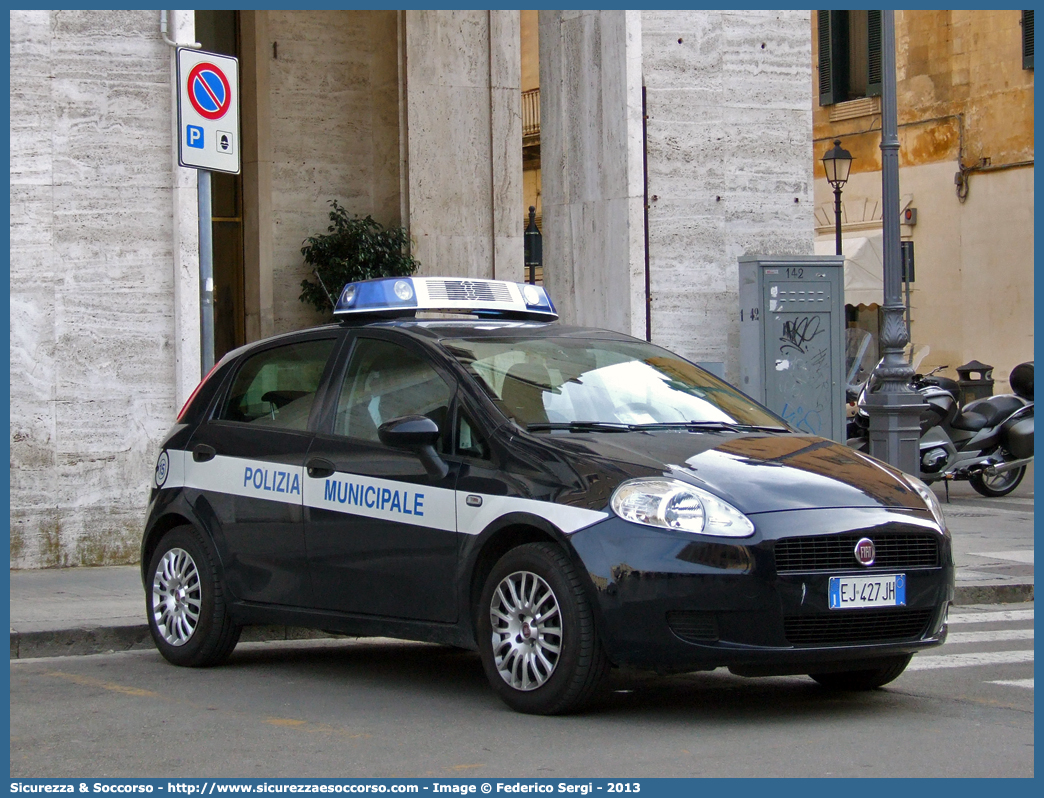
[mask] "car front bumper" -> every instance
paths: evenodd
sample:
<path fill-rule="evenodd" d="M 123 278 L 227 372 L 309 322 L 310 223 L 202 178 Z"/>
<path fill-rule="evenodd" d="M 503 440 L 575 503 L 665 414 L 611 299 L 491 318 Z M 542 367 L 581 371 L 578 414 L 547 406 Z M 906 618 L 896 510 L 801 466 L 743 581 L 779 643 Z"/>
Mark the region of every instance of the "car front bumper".
<path fill-rule="evenodd" d="M 927 515 L 873 508 L 847 508 L 786 511 L 751 515 L 757 532 L 747 539 L 726 539 L 639 526 L 614 517 L 572 535 L 570 541 L 590 578 L 599 611 L 600 630 L 608 654 L 614 663 L 674 672 L 725 667 L 749 675 L 803 673 L 841 668 L 847 663 L 866 663 L 939 645 L 946 638 L 945 616 L 953 595 L 954 572 L 950 540 Z M 903 573 L 906 580 L 906 606 L 831 610 L 828 605 L 828 583 L 833 576 L 868 576 Z M 855 562 L 838 564 L 849 542 L 862 537 L 888 542 L 913 540 L 919 553 L 904 560 L 904 551 L 894 549 L 888 565 L 866 568 Z M 833 549 L 835 562 L 791 560 L 777 565 L 777 544 L 796 538 Z M 934 563 L 924 552 L 934 550 Z"/>

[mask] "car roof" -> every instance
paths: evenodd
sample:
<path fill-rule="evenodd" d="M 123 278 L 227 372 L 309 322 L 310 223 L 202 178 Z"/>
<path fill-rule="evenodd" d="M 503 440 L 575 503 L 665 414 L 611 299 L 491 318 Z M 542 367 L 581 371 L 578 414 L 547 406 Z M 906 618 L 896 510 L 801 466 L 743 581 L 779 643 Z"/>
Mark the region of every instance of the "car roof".
<path fill-rule="evenodd" d="M 399 318 L 401 319 L 373 321 L 363 324 L 348 324 L 351 328 L 386 329 L 396 329 L 419 338 L 438 341 L 446 339 L 469 338 L 514 338 L 521 339 L 560 337 L 600 339 L 605 340 L 634 340 L 630 336 L 605 329 L 564 325 L 559 322 L 513 321 L 497 319 L 429 319 Z"/>
<path fill-rule="evenodd" d="M 300 337 L 307 337 L 317 333 L 335 333 L 341 330 L 396 330 L 421 341 L 434 342 L 463 338 L 487 338 L 494 339 L 515 338 L 519 340 L 562 337 L 602 340 L 633 341 L 637 339 L 622 333 L 599 328 L 565 325 L 559 322 L 515 321 L 499 319 L 467 318 L 376 318 L 346 320 L 299 330 L 285 332 L 246 344 L 228 352 L 221 359 L 220 366 L 255 349 L 284 341 L 289 343 Z"/>

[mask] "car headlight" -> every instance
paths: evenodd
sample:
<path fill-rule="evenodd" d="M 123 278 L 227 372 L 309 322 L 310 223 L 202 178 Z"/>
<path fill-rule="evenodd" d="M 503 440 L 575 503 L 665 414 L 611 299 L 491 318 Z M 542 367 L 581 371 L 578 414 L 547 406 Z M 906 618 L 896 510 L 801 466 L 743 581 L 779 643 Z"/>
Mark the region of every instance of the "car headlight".
<path fill-rule="evenodd" d="M 678 480 L 652 477 L 629 480 L 616 489 L 611 500 L 611 508 L 622 519 L 645 525 L 694 533 L 731 537 L 748 537 L 754 533 L 754 525 L 744 514 L 723 500 L 705 491 Z"/>
<path fill-rule="evenodd" d="M 941 506 L 933 491 L 924 482 L 917 478 L 906 474 L 906 479 L 910 485 L 918 494 L 924 502 L 943 532 L 948 533 Z"/>

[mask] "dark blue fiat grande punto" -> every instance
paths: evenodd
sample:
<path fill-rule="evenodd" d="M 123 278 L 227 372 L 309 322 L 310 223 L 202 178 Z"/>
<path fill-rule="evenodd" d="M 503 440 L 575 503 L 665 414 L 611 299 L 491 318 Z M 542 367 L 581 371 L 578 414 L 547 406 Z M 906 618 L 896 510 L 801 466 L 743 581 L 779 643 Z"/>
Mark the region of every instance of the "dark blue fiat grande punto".
<path fill-rule="evenodd" d="M 282 335 L 238 349 L 221 360 L 182 409 L 160 452 L 141 549 L 149 628 L 162 655 L 179 666 L 212 666 L 229 657 L 245 624 L 286 624 L 360 636 L 388 636 L 477 649 L 492 687 L 511 707 L 528 713 L 561 713 L 577 708 L 593 697 L 613 665 L 685 672 L 722 667 L 744 676 L 806 674 L 830 688 L 866 690 L 896 679 L 917 651 L 943 643 L 954 575 L 950 539 L 935 497 L 920 481 L 839 444 L 797 432 L 748 397 L 675 354 L 624 334 L 562 325 L 541 286 L 481 280 L 400 278 L 348 284 L 337 302 L 338 324 Z"/>

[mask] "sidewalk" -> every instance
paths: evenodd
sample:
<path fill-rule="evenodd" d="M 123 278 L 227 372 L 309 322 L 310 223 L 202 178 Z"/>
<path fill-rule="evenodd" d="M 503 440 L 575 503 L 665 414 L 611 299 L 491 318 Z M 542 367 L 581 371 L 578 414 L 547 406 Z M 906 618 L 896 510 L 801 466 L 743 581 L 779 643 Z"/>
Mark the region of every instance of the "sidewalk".
<path fill-rule="evenodd" d="M 985 498 L 976 493 L 966 481 L 950 484 L 948 504 L 943 485 L 932 486 L 939 499 L 953 540 L 956 575 L 955 604 L 962 605 L 1032 601 L 1034 578 L 1034 513 L 1033 466 L 1031 464 L 1022 483 L 1011 495 L 999 498 Z"/>
<path fill-rule="evenodd" d="M 52 569 L 36 571 L 11 571 L 11 658 L 88 654 L 152 647 L 145 617 L 145 599 L 138 566 Z M 950 503 L 946 504 L 943 487 L 936 487 L 952 537 L 957 568 L 955 604 L 962 605 L 1033 601 L 1033 486 L 1031 469 L 1023 483 L 1011 496 L 988 500 L 975 493 L 967 483 L 956 483 L 950 486 Z M 244 629 L 243 641 L 293 639 L 327 635 L 291 627 L 271 626 Z"/>

